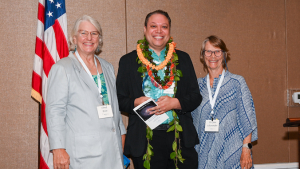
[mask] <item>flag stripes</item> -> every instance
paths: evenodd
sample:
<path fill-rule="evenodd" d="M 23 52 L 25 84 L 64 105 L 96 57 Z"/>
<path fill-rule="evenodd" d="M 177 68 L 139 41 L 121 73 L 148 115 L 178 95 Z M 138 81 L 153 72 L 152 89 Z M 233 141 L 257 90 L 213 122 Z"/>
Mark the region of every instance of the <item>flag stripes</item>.
<path fill-rule="evenodd" d="M 44 169 L 53 169 L 53 157 L 50 151 L 47 129 L 45 107 L 46 109 L 47 80 L 50 70 L 53 64 L 62 58 L 67 57 L 69 52 L 68 48 L 67 37 L 67 18 L 65 8 L 65 4 L 64 0 L 39 0 L 38 8 L 37 25 L 36 45 L 33 68 L 32 79 L 32 89 L 31 96 L 41 104 L 41 116 L 40 151 L 40 164 L 39 168 Z"/>

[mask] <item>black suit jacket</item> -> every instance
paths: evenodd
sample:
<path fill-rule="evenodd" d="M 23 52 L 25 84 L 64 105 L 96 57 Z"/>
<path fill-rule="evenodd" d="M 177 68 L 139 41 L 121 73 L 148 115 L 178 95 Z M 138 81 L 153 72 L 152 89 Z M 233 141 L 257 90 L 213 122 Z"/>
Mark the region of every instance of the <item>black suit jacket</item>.
<path fill-rule="evenodd" d="M 134 157 L 138 157 L 143 155 L 146 151 L 146 124 L 137 116 L 133 110 L 134 106 L 134 100 L 139 97 L 144 96 L 142 89 L 142 74 L 137 71 L 140 65 L 136 62 L 137 56 L 137 51 L 133 51 L 125 55 L 121 58 L 119 64 L 119 68 L 117 78 L 117 93 L 119 105 L 121 111 L 129 113 L 129 123 L 127 129 L 127 134 L 125 143 L 124 154 L 130 154 Z M 182 51 L 176 50 L 176 52 L 179 58 L 179 64 L 176 68 L 182 71 L 183 75 L 178 82 L 177 92 L 175 96 L 179 101 L 181 105 L 182 110 L 175 110 L 179 118 L 181 127 L 183 128 L 182 136 L 182 140 L 181 140 L 185 147 L 193 147 L 200 142 L 199 141 L 193 122 L 191 115 L 191 112 L 199 106 L 202 100 L 197 82 L 197 78 L 195 74 L 194 68 L 190 58 L 188 54 Z"/>

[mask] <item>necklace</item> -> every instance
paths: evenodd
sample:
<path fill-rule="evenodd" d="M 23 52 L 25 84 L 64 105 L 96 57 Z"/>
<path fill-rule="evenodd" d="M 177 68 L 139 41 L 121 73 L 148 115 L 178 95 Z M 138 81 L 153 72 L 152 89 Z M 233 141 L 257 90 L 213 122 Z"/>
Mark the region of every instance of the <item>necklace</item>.
<path fill-rule="evenodd" d="M 175 84 L 173 97 L 175 97 L 177 90 L 177 81 L 179 81 L 182 76 L 182 72 L 178 69 L 176 71 L 176 65 L 178 65 L 178 56 L 174 50 L 176 46 L 171 37 L 166 45 L 165 60 L 161 62 L 158 66 L 153 62 L 153 57 L 151 56 L 152 52 L 149 49 L 148 43 L 145 37 L 143 39 L 138 41 L 137 50 L 138 57 L 137 58 L 137 62 L 142 65 L 138 68 L 138 72 L 142 73 L 144 78 L 147 72 L 153 85 L 156 87 L 164 90 L 170 87 L 174 81 Z M 179 160 L 182 164 L 185 159 L 182 157 L 181 152 L 179 132 L 183 131 L 182 127 L 179 123 L 178 117 L 175 111 L 173 109 L 172 112 L 173 120 L 169 123 L 170 127 L 167 131 L 168 132 L 174 131 L 174 137 L 175 135 L 174 141 L 172 145 L 173 152 L 171 152 L 170 157 L 174 162 L 176 168 L 178 168 L 177 164 Z M 150 144 L 150 140 L 152 140 L 153 132 L 147 125 L 146 132 L 147 144 L 146 153 L 143 157 L 144 162 L 143 164 L 146 169 L 150 169 L 150 162 L 151 158 L 154 154 L 153 153 L 153 148 Z M 165 75 L 162 81 L 158 75 L 157 76 L 158 70 L 166 68 L 164 71 Z"/>
<path fill-rule="evenodd" d="M 175 64 L 175 63 L 178 59 L 178 57 L 175 51 L 176 44 L 170 39 L 167 45 L 166 46 L 166 53 L 165 60 L 163 61 L 158 65 L 156 65 L 153 61 L 152 53 L 149 49 L 148 42 L 144 38 L 143 42 L 139 41 L 137 41 L 142 43 L 138 43 L 137 47 L 137 51 L 139 62 L 141 66 L 138 71 L 142 73 L 143 73 L 147 72 L 153 85 L 161 89 L 168 89 L 172 84 L 174 80 L 174 72 L 176 71 Z M 165 69 L 163 68 L 167 68 L 164 71 L 165 75 L 163 81 L 158 75 L 158 70 Z"/>
<path fill-rule="evenodd" d="M 168 43 L 169 49 L 167 55 L 166 57 L 165 55 L 165 59 L 160 65 L 156 66 L 156 65 L 153 61 L 153 57 L 151 56 L 152 52 L 149 51 L 147 47 L 146 51 L 148 52 L 148 57 L 144 55 L 142 49 L 140 47 L 141 44 L 138 44 L 137 47 L 137 51 L 138 57 L 144 65 L 148 66 L 152 69 L 159 70 L 163 69 L 167 64 L 167 67 L 169 62 L 170 62 L 173 55 L 173 51 L 175 54 L 174 48 L 175 48 L 174 44 L 176 43 L 172 42 L 174 43 L 170 42 L 172 43 Z M 150 58 L 149 60 L 146 58 Z"/>

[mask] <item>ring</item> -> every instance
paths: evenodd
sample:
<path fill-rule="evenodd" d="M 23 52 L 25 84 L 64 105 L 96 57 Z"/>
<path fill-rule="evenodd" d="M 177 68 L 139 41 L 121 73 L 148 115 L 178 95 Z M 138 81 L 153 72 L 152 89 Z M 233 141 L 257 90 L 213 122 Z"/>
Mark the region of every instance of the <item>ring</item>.
<path fill-rule="evenodd" d="M 161 111 L 159 107 L 159 113 Z"/>

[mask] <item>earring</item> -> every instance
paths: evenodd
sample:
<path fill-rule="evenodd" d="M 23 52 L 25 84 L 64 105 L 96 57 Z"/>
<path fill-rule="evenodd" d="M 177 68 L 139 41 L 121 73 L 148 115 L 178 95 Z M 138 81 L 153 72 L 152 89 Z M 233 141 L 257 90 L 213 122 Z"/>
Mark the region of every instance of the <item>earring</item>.
<path fill-rule="evenodd" d="M 78 45 L 75 45 L 75 49 L 74 52 L 76 52 L 77 46 Z"/>
<path fill-rule="evenodd" d="M 100 50 L 99 45 L 96 50 L 96 52 L 97 54 Z"/>

